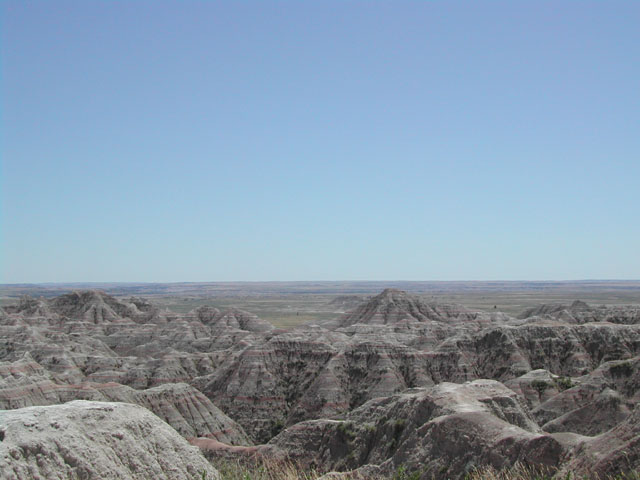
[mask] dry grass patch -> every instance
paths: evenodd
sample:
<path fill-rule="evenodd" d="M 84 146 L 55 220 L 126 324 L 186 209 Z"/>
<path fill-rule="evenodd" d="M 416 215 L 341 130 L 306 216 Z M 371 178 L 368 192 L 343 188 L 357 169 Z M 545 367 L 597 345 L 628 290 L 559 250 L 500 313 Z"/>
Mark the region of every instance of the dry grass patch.
<path fill-rule="evenodd" d="M 321 476 L 321 473 L 311 470 L 306 470 L 301 468 L 291 461 L 281 461 L 265 460 L 247 463 L 229 460 L 211 461 L 214 466 L 219 472 L 222 480 L 315 480 Z"/>
<path fill-rule="evenodd" d="M 254 462 L 241 462 L 230 460 L 221 459 L 211 461 L 220 474 L 220 480 L 316 480 L 322 476 L 323 472 L 305 469 L 290 461 L 258 460 Z M 517 464 L 510 468 L 504 469 L 497 469 L 487 466 L 477 468 L 464 476 L 464 480 L 618 480 L 640 480 L 640 474 L 636 472 L 604 477 L 594 476 L 577 476 L 571 473 L 561 477 L 553 471 L 543 471 L 521 464 Z M 448 476 L 444 472 L 439 475 L 423 476 L 423 472 L 417 471 L 408 472 L 402 465 L 396 472 L 386 477 L 377 476 L 373 477 L 365 477 L 369 480 L 416 480 L 426 478 L 430 480 L 446 480 Z M 365 478 L 364 476 L 354 475 L 359 479 Z"/>
<path fill-rule="evenodd" d="M 465 480 L 569 480 L 640 480 L 640 474 L 635 471 L 602 477 L 598 475 L 582 475 L 578 476 L 570 472 L 562 476 L 558 475 L 554 470 L 542 471 L 519 463 L 510 468 L 498 470 L 492 467 L 482 467 L 474 470 L 465 476 Z"/>

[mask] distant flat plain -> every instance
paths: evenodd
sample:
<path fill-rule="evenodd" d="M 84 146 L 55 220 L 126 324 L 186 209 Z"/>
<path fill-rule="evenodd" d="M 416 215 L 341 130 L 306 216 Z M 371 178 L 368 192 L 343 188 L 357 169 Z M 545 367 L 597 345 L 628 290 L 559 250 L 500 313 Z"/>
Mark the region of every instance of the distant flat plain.
<path fill-rule="evenodd" d="M 277 282 L 218 282 L 196 283 L 82 283 L 6 284 L 0 285 L 0 303 L 4 305 L 17 302 L 22 295 L 51 297 L 77 290 L 98 289 L 120 298 L 139 296 L 177 313 L 185 313 L 201 305 L 211 305 L 221 309 L 236 307 L 252 312 L 282 328 L 291 328 L 304 323 L 312 323 L 337 317 L 385 288 L 398 288 L 421 296 L 425 301 L 460 304 L 472 310 L 501 311 L 511 315 L 517 315 L 527 308 L 544 303 L 570 304 L 576 299 L 595 305 L 640 305 L 640 281 L 611 281 L 589 280 L 585 281 L 505 281 L 407 282 L 403 281 L 375 282 L 359 281 Z"/>

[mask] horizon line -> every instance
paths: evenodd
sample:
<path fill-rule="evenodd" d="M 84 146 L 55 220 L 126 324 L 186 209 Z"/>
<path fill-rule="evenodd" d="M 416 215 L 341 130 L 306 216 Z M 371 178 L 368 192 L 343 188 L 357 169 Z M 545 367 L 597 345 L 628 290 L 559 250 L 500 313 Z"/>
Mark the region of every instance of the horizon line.
<path fill-rule="evenodd" d="M 634 279 L 612 278 L 588 278 L 584 279 L 528 279 L 506 280 L 501 279 L 467 280 L 462 279 L 454 280 L 337 280 L 225 280 L 174 281 L 59 281 L 0 283 L 0 287 L 39 285 L 80 285 L 103 284 L 137 285 L 144 284 L 152 285 L 173 284 L 234 284 L 279 283 L 497 283 L 521 283 L 525 282 L 532 283 L 576 283 L 599 282 L 623 282 L 627 283 L 640 282 L 640 278 Z"/>

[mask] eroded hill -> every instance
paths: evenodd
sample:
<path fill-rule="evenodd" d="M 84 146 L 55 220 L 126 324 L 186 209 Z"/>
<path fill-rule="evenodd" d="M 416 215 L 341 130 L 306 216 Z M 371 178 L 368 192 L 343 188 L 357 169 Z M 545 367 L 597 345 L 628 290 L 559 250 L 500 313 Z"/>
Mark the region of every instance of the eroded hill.
<path fill-rule="evenodd" d="M 603 475 L 640 467 L 637 413 L 640 360 L 640 309 L 632 307 L 595 307 L 579 302 L 569 305 L 545 305 L 526 311 L 517 318 L 498 312 L 476 312 L 460 306 L 427 302 L 400 290 L 388 289 L 335 320 L 284 331 L 248 312 L 201 307 L 186 314 L 173 314 L 137 297 L 122 301 L 98 291 L 77 292 L 50 299 L 24 297 L 17 305 L 0 310 L 0 407 L 7 409 L 56 404 L 78 399 L 135 403 L 148 409 L 212 455 L 289 457 L 325 469 L 349 470 L 372 464 L 366 470 L 389 474 L 402 465 L 422 471 L 425 479 L 434 476 L 460 477 L 473 466 L 488 464 L 500 468 L 519 462 L 554 470 L 595 471 Z M 615 461 L 623 450 L 626 464 Z"/>

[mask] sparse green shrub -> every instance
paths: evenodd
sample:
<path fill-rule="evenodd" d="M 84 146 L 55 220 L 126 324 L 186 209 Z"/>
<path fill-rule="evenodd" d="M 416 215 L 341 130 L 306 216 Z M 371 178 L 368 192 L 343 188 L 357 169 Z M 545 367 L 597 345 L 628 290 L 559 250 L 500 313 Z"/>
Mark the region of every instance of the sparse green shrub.
<path fill-rule="evenodd" d="M 419 480 L 421 472 L 420 471 L 416 471 L 409 473 L 404 465 L 401 465 L 396 471 L 391 480 Z"/>
<path fill-rule="evenodd" d="M 399 419 L 392 421 L 386 423 L 391 424 L 391 431 L 392 437 L 390 441 L 387 445 L 387 448 L 392 451 L 395 451 L 398 447 L 400 442 L 400 438 L 404 429 L 406 425 L 406 419 Z"/>
<path fill-rule="evenodd" d="M 559 377 L 555 379 L 556 387 L 561 391 L 563 391 L 573 387 L 574 385 L 570 377 Z"/>
<path fill-rule="evenodd" d="M 633 366 L 630 361 L 625 361 L 618 364 L 612 366 L 610 369 L 612 376 L 617 377 L 623 377 L 621 376 L 627 377 L 631 376 L 633 372 Z"/>
<path fill-rule="evenodd" d="M 533 388 L 537 391 L 539 395 L 542 395 L 546 389 L 550 387 L 551 385 L 547 382 L 543 380 L 533 380 L 531 383 L 532 388 Z"/>
<path fill-rule="evenodd" d="M 348 421 L 340 423 L 337 428 L 338 432 L 348 441 L 353 440 L 356 436 L 353 423 Z"/>
<path fill-rule="evenodd" d="M 278 434 L 284 429 L 285 425 L 282 419 L 278 419 L 274 421 L 273 421 L 271 426 L 270 429 L 270 433 L 271 437 L 275 437 Z"/>
<path fill-rule="evenodd" d="M 366 433 L 371 434 L 375 433 L 376 431 L 377 430 L 375 425 L 366 423 L 368 424 L 364 424 L 364 427 L 363 427 Z"/>
<path fill-rule="evenodd" d="M 406 420 L 404 419 L 398 419 L 393 422 L 393 433 L 394 439 L 399 440 L 400 437 L 406 426 Z"/>

